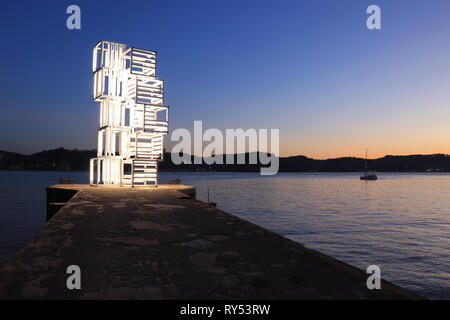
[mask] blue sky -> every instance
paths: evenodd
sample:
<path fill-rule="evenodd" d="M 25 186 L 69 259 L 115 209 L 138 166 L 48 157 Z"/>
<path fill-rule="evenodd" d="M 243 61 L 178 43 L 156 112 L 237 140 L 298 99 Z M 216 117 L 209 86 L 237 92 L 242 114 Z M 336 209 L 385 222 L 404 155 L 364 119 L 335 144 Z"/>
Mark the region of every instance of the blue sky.
<path fill-rule="evenodd" d="M 367 146 L 371 155 L 450 152 L 450 0 L 406 1 L 325 0 L 269 1 L 235 0 L 183 1 L 154 0 L 146 1 L 19 1 L 3 1 L 0 6 L 2 75 L 0 79 L 1 112 L 0 149 L 28 153 L 58 147 L 86 149 L 96 147 L 96 131 L 98 123 L 98 104 L 92 101 L 91 55 L 93 46 L 100 40 L 116 41 L 158 52 L 157 76 L 165 80 L 166 104 L 170 106 L 170 128 L 193 128 L 193 120 L 203 120 L 203 128 L 280 128 L 280 155 L 302 154 L 318 158 L 363 154 Z M 370 31 L 366 27 L 366 9 L 372 3 L 381 7 L 382 29 Z M 75 3 L 81 7 L 81 30 L 67 30 L 66 25 L 66 7 Z"/>

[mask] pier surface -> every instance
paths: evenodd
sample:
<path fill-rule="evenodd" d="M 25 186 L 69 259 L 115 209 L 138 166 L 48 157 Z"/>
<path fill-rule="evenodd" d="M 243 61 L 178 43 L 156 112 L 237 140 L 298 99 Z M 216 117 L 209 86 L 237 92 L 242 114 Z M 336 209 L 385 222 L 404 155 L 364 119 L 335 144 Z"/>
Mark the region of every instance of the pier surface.
<path fill-rule="evenodd" d="M 193 187 L 179 185 L 164 185 L 157 188 L 123 188 L 91 187 L 83 185 L 56 185 L 48 189 L 50 201 L 49 213 L 55 205 L 59 210 L 27 245 L 7 264 L 0 270 L 0 299 L 211 299 L 417 299 L 421 296 L 382 280 L 381 290 L 367 290 L 366 283 L 368 274 L 358 269 L 292 241 L 195 199 L 195 191 Z M 81 290 L 69 290 L 65 284 L 69 276 L 66 272 L 69 265 L 78 265 L 81 270 Z M 58 192 L 64 195 L 67 190 L 69 196 L 58 203 Z"/>

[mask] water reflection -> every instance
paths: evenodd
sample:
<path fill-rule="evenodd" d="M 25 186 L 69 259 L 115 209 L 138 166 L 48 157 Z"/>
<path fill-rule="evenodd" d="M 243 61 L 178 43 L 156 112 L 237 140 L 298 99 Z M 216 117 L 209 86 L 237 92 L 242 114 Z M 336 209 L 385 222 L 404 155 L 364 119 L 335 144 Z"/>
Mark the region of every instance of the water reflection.
<path fill-rule="evenodd" d="M 198 199 L 207 200 L 206 189 L 210 188 L 210 200 L 218 203 L 218 207 L 290 238 L 312 248 L 364 269 L 369 265 L 376 264 L 381 267 L 383 277 L 402 286 L 410 288 L 430 298 L 450 298 L 450 175 L 446 174 L 379 174 L 379 181 L 360 181 L 358 173 L 348 174 L 336 173 L 280 174 L 274 177 L 263 177 L 256 174 L 238 173 L 160 173 L 160 181 L 164 182 L 170 177 L 179 177 L 183 183 L 196 185 Z M 75 183 L 88 183 L 88 172 L 0 172 L 0 264 L 23 246 L 45 222 L 45 187 L 56 182 L 59 177 L 71 175 Z"/>

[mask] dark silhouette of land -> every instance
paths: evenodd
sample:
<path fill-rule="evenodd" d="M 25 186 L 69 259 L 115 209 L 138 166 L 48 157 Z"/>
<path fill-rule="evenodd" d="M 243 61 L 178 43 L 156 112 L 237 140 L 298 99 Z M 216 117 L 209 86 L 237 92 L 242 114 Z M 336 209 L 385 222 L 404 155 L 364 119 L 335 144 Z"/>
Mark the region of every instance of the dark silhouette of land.
<path fill-rule="evenodd" d="M 0 151 L 0 170 L 61 170 L 84 171 L 89 169 L 89 159 L 96 157 L 96 150 L 69 150 L 62 148 L 52 149 L 30 155 L 26 155 L 4 151 Z M 450 156 L 446 154 L 434 154 L 430 155 L 413 155 L 401 156 L 387 155 L 381 158 L 368 160 L 368 167 L 372 170 L 387 172 L 450 172 Z M 279 172 L 360 172 L 365 166 L 364 158 L 348 157 L 318 160 L 299 155 L 290 157 L 279 157 Z M 194 157 L 190 156 L 191 164 L 176 165 L 172 162 L 170 153 L 165 152 L 164 161 L 160 162 L 159 167 L 161 171 L 198 171 L 259 172 L 261 164 L 249 164 L 249 153 L 245 154 L 246 164 L 236 164 L 237 155 L 234 155 L 235 164 L 217 164 L 207 165 L 206 163 L 194 164 Z"/>

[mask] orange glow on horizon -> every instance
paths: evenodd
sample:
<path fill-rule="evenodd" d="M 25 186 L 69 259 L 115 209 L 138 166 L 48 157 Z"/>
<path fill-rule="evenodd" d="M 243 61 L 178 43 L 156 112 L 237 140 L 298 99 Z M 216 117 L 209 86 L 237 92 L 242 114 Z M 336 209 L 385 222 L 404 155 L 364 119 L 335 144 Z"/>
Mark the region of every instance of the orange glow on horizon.
<path fill-rule="evenodd" d="M 322 148 L 318 146 L 305 145 L 302 147 L 293 143 L 286 143 L 280 142 L 280 157 L 300 156 L 300 155 L 315 159 L 322 160 L 333 158 L 351 157 L 364 158 L 366 146 L 368 150 L 368 159 L 374 159 L 381 158 L 387 155 L 402 156 L 422 154 L 420 155 L 439 154 L 450 154 L 450 142 L 445 145 L 432 145 L 426 146 L 384 147 L 376 147 L 369 145 L 361 145 L 361 147 L 348 147 L 330 146 Z"/>

